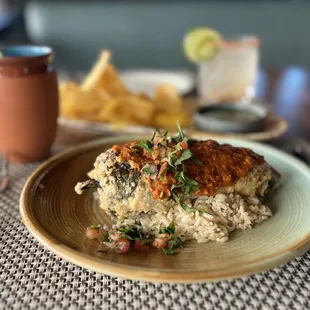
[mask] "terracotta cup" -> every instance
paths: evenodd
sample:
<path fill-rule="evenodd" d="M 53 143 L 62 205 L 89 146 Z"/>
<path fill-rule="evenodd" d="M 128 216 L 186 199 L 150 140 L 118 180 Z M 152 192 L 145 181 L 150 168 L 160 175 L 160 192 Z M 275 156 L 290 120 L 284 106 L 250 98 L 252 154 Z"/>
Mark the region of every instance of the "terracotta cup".
<path fill-rule="evenodd" d="M 58 85 L 56 72 L 52 65 L 53 52 L 51 48 L 40 46 L 32 46 L 16 46 L 6 47 L 1 49 L 0 64 L 0 152 L 5 156 L 7 156 L 10 162 L 20 163 L 24 163 L 43 160 L 50 154 L 50 150 L 56 134 L 58 110 Z"/>

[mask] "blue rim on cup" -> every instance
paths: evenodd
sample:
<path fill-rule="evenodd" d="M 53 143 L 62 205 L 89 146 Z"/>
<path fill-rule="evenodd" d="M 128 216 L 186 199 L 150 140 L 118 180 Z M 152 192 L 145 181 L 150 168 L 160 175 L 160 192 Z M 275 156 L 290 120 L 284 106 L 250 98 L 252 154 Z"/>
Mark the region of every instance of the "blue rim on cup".
<path fill-rule="evenodd" d="M 37 61 L 41 59 L 46 61 L 50 64 L 53 60 L 54 53 L 53 49 L 47 46 L 29 45 L 13 45 L 11 46 L 4 46 L 0 48 L 1 53 L 0 62 L 10 63 L 14 63 L 19 62 L 19 60 L 25 61 L 26 60 L 31 61 L 35 59 Z"/>

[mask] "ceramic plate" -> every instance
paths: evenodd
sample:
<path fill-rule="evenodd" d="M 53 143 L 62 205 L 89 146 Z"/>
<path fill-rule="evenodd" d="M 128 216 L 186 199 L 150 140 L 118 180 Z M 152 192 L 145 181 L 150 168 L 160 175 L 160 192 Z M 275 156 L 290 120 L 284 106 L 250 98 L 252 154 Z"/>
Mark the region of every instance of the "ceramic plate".
<path fill-rule="evenodd" d="M 95 223 L 104 223 L 107 219 L 104 213 L 98 207 L 90 191 L 80 196 L 74 193 L 74 187 L 77 182 L 86 179 L 86 173 L 90 170 L 97 155 L 113 145 L 126 142 L 128 138 L 108 138 L 83 145 L 56 156 L 45 163 L 35 171 L 26 184 L 21 196 L 21 212 L 24 223 L 35 238 L 51 251 L 66 260 L 82 267 L 114 276 L 156 282 L 193 282 L 217 280 L 238 277 L 271 269 L 300 255 L 310 248 L 310 168 L 292 157 L 273 148 L 256 143 L 237 140 L 224 140 L 227 142 L 236 145 L 249 147 L 264 156 L 283 176 L 283 186 L 265 200 L 272 210 L 275 215 L 251 230 L 234 232 L 227 243 L 215 243 L 199 244 L 193 241 L 187 242 L 185 247 L 178 255 L 170 256 L 154 249 L 147 253 L 138 253 L 133 250 L 123 255 L 112 252 L 99 252 L 98 241 L 86 239 L 85 228 Z M 134 141 L 142 137 L 132 137 Z"/>
<path fill-rule="evenodd" d="M 141 69 L 139 70 L 128 70 L 120 72 L 120 77 L 123 82 L 131 92 L 143 92 L 147 94 L 152 97 L 154 95 L 156 87 L 160 84 L 169 84 L 174 85 L 180 95 L 184 95 L 192 91 L 195 85 L 195 77 L 193 73 L 189 71 L 181 71 L 153 70 Z"/>
<path fill-rule="evenodd" d="M 122 134 L 152 134 L 154 130 L 153 128 L 144 126 L 126 126 L 122 128 L 116 128 L 112 124 L 94 122 L 79 120 L 70 119 L 62 117 L 58 117 L 58 124 L 62 127 L 78 131 L 84 134 L 103 136 L 112 136 Z M 256 141 L 266 141 L 277 138 L 283 135 L 286 131 L 288 127 L 286 120 L 272 113 L 270 113 L 267 118 L 265 124 L 265 130 L 260 132 L 240 133 L 207 133 L 214 138 L 221 138 L 219 137 L 242 139 Z M 201 136 L 205 136 L 207 132 L 193 128 L 189 129 L 197 135 Z"/>
<path fill-rule="evenodd" d="M 136 125 L 130 125 L 118 128 L 114 125 L 110 124 L 84 120 L 71 119 L 63 117 L 58 117 L 58 124 L 65 129 L 73 130 L 86 135 L 97 136 L 113 136 L 123 134 L 136 134 L 140 135 L 145 134 L 152 134 L 154 129 L 151 127 Z M 193 126 L 186 130 L 192 132 L 198 135 L 203 136 L 207 134 L 215 138 L 225 137 L 226 138 L 243 139 L 255 141 L 265 141 L 277 138 L 284 134 L 288 127 L 286 120 L 279 116 L 269 111 L 265 123 L 265 129 L 259 132 L 239 133 L 221 133 L 201 131 Z M 198 105 L 197 98 L 190 97 L 188 98 L 184 98 L 184 103 L 187 111 L 192 115 Z M 257 103 L 264 106 L 269 109 L 270 105 L 258 101 Z"/>

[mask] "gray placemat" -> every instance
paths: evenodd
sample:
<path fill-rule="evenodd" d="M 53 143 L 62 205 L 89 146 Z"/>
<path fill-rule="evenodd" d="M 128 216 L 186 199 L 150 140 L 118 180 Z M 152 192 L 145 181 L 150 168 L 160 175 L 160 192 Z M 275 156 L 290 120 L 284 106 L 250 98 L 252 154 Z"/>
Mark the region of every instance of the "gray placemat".
<path fill-rule="evenodd" d="M 34 170 L 35 165 L 11 167 L 10 189 L 0 195 L 0 309 L 127 309 L 191 309 L 310 309 L 310 252 L 281 267 L 268 272 L 244 278 L 213 283 L 181 285 L 153 284 L 116 278 L 85 270 L 79 267 L 72 265 L 50 253 L 33 238 L 23 225 L 19 213 L 19 197 L 23 186 L 28 176 Z"/>

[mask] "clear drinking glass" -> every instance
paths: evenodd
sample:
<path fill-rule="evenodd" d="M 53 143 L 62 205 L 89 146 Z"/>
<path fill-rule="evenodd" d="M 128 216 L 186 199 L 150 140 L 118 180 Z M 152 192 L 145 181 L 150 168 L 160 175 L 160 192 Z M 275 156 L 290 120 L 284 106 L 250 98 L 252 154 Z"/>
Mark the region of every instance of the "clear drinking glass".
<path fill-rule="evenodd" d="M 214 57 L 207 61 L 199 63 L 198 68 L 198 92 L 201 105 L 221 103 L 231 103 L 250 102 L 253 98 L 255 94 L 255 83 L 259 57 L 259 39 L 254 36 L 243 36 L 235 40 L 224 40 L 219 43 L 219 49 Z"/>

